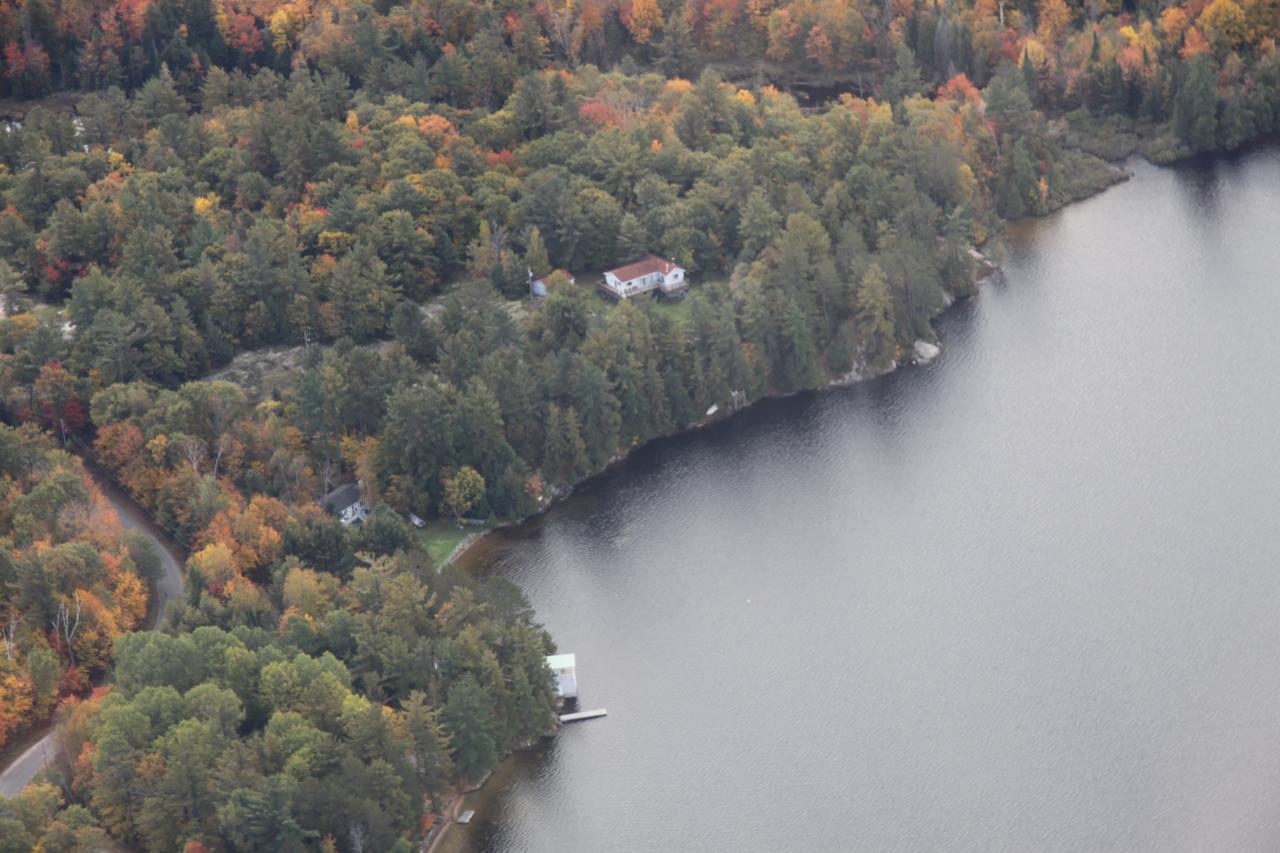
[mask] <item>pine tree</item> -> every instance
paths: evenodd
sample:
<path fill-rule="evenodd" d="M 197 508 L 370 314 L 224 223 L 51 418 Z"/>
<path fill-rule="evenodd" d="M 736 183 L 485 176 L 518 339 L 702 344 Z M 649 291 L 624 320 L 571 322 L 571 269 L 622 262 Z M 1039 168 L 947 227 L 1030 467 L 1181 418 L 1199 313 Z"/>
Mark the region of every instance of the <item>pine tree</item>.
<path fill-rule="evenodd" d="M 895 70 L 884 83 L 884 99 L 890 103 L 898 104 L 906 98 L 920 93 L 924 87 L 924 83 L 917 67 L 914 55 L 909 47 L 905 43 L 898 46 L 895 53 Z"/>
<path fill-rule="evenodd" d="M 3 316 L 11 316 L 20 309 L 21 301 L 20 295 L 28 290 L 27 284 L 23 277 L 9 265 L 7 261 L 0 259 L 0 300 L 2 304 Z"/>
<path fill-rule="evenodd" d="M 621 259 L 628 261 L 641 257 L 649 252 L 650 239 L 648 233 L 639 217 L 633 213 L 627 212 L 622 218 L 619 231 L 618 242 L 618 254 Z"/>
<path fill-rule="evenodd" d="M 696 60 L 697 52 L 694 45 L 693 35 L 681 4 L 673 9 L 668 18 L 659 50 L 658 66 L 667 77 L 692 77 L 696 69 Z"/>
<path fill-rule="evenodd" d="M 529 232 L 524 259 L 526 267 L 526 275 L 531 275 L 535 278 L 539 278 L 551 272 L 551 267 L 545 243 L 540 230 L 535 225 Z"/>
<path fill-rule="evenodd" d="M 536 71 L 525 76 L 515 90 L 514 105 L 518 125 L 526 139 L 536 138 L 546 132 L 549 118 L 550 102 L 546 83 L 541 74 Z"/>
<path fill-rule="evenodd" d="M 487 220 L 481 220 L 477 237 L 469 247 L 468 273 L 474 278 L 483 280 L 489 277 L 498 260 L 498 250 L 494 243 L 491 226 Z"/>
<path fill-rule="evenodd" d="M 347 334 L 358 340 L 367 340 L 385 329 L 396 300 L 396 293 L 386 279 L 386 266 L 377 256 L 368 242 L 362 241 L 337 264 L 330 287 L 331 301 L 337 309 L 342 334 Z"/>
<path fill-rule="evenodd" d="M 480 685 L 472 674 L 466 673 L 450 689 L 441 716 L 441 721 L 450 734 L 454 764 L 462 779 L 476 780 L 493 768 L 498 763 L 498 752 L 495 738 L 497 725 L 493 715 L 493 698 L 488 690 Z"/>
<path fill-rule="evenodd" d="M 573 483 L 587 471 L 588 463 L 585 445 L 582 438 L 577 414 L 572 407 L 564 409 L 553 404 L 548 407 L 547 431 L 542 470 L 545 478 L 552 483 Z"/>
<path fill-rule="evenodd" d="M 1205 53 L 1195 57 L 1189 65 L 1187 74 L 1174 99 L 1173 122 L 1176 134 L 1192 151 L 1204 151 L 1213 147 L 1216 139 L 1217 123 L 1216 71 L 1211 57 Z"/>
<path fill-rule="evenodd" d="M 1040 101 L 1039 83 L 1036 68 L 1027 51 L 1024 49 L 1021 64 L 1021 69 L 1023 80 L 1023 84 L 1033 105 L 1038 105 Z"/>
<path fill-rule="evenodd" d="M 872 263 L 863 275 L 857 294 L 857 333 L 866 354 L 868 366 L 876 370 L 884 369 L 893 359 L 895 335 L 894 308 L 884 274 L 877 263 Z"/>
<path fill-rule="evenodd" d="M 590 362 L 582 360 L 579 369 L 575 372 L 572 384 L 576 410 L 581 411 L 581 427 L 591 467 L 598 467 L 606 463 L 617 450 L 621 420 L 618 401 L 610 392 L 608 379 L 603 370 Z"/>
<path fill-rule="evenodd" d="M 740 212 L 739 235 L 742 246 L 742 258 L 747 259 L 753 258 L 772 242 L 778 233 L 782 218 L 773 207 L 763 189 L 756 187 L 748 196 Z"/>
<path fill-rule="evenodd" d="M 779 386 L 785 391 L 796 391 L 815 387 L 819 378 L 817 351 L 811 326 L 806 316 L 794 299 L 789 299 L 782 326 L 782 361 L 779 366 L 780 374 Z"/>
<path fill-rule="evenodd" d="M 1142 116 L 1152 121 L 1159 122 L 1165 118 L 1165 88 L 1167 80 L 1167 75 L 1163 66 L 1158 65 L 1154 73 L 1147 80 L 1144 87 L 1143 100 L 1140 109 Z"/>
<path fill-rule="evenodd" d="M 448 788 L 453 769 L 453 763 L 449 753 L 450 742 L 440 722 L 438 711 L 428 704 L 425 694 L 414 690 L 404 702 L 405 724 L 413 743 L 412 755 L 414 771 L 423 791 L 430 797 L 434 808 L 439 808 L 438 800 Z"/>
<path fill-rule="evenodd" d="M 499 253 L 498 262 L 492 269 L 490 275 L 490 281 L 497 290 L 509 299 L 516 299 L 527 294 L 529 278 L 528 268 L 525 263 L 515 252 L 508 249 L 504 249 Z"/>
<path fill-rule="evenodd" d="M 1106 107 L 1109 111 L 1116 114 L 1128 114 L 1130 110 L 1130 88 L 1117 61 L 1113 60 L 1106 66 L 1104 91 L 1107 99 Z"/>

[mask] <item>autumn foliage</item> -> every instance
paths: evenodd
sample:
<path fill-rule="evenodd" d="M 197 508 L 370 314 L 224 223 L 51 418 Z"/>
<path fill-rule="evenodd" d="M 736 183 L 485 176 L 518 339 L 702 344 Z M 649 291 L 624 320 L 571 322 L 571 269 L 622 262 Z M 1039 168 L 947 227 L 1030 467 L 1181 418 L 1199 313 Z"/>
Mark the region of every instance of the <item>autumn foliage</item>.
<path fill-rule="evenodd" d="M 81 692 L 110 665 L 114 639 L 139 627 L 147 614 L 148 587 L 115 514 L 75 457 L 54 448 L 49 440 L 29 426 L 18 429 L 0 426 L 0 546 L 5 550 L 0 565 L 0 745 L 27 726 L 43 720 L 62 697 Z"/>

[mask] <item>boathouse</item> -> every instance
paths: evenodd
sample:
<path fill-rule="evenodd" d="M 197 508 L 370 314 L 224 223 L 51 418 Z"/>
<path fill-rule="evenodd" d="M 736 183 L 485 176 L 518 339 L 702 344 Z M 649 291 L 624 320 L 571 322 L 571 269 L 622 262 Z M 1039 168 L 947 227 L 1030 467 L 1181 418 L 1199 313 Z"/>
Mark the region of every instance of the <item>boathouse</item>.
<path fill-rule="evenodd" d="M 566 699 L 576 699 L 577 695 L 576 676 L 576 656 L 571 653 L 547 656 L 545 661 L 556 677 L 556 691 L 558 697 Z"/>

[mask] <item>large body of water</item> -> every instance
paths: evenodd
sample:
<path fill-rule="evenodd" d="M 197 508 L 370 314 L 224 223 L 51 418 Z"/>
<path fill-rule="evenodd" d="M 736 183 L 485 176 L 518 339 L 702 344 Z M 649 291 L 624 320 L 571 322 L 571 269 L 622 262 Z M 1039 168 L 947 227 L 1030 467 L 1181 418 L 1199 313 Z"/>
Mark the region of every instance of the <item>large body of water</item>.
<path fill-rule="evenodd" d="M 487 853 L 589 851 L 1260 851 L 1280 849 L 1280 155 L 1269 150 L 1168 170 L 1134 162 L 1135 179 L 1058 215 L 1014 229 L 1006 241 L 1005 278 L 940 323 L 945 355 L 935 363 L 859 387 L 767 403 L 714 428 L 651 446 L 541 521 L 485 549 L 479 565 L 519 582 L 564 651 L 576 652 L 583 707 L 608 707 L 608 718 L 567 727 L 543 749 L 524 756 L 480 797 L 476 822 L 450 839 L 450 848 Z"/>

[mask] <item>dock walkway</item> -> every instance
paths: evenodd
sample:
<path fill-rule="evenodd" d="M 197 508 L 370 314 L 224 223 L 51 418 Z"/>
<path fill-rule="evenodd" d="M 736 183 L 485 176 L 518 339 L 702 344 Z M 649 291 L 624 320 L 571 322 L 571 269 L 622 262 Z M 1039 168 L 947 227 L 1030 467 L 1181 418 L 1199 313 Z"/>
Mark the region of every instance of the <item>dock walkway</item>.
<path fill-rule="evenodd" d="M 607 709 L 599 709 L 589 710 L 560 715 L 558 720 L 562 723 L 567 723 L 607 716 Z"/>

